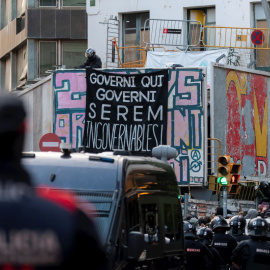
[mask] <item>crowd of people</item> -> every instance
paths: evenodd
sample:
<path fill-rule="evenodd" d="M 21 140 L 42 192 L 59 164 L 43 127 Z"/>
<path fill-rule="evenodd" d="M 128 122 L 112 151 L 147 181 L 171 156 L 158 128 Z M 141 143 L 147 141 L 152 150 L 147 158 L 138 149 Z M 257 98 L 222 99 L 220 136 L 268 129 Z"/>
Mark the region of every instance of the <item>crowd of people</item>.
<path fill-rule="evenodd" d="M 250 209 L 247 213 L 241 211 L 236 215 L 229 214 L 226 218 L 222 217 L 223 209 L 218 207 L 214 215 L 199 218 L 194 215 L 187 215 L 184 219 L 184 230 L 186 261 L 186 270 L 196 269 L 229 270 L 241 269 L 242 270 L 256 269 L 257 270 L 270 269 L 270 223 L 267 219 L 270 211 L 268 206 L 259 205 L 258 210 L 254 209 Z"/>

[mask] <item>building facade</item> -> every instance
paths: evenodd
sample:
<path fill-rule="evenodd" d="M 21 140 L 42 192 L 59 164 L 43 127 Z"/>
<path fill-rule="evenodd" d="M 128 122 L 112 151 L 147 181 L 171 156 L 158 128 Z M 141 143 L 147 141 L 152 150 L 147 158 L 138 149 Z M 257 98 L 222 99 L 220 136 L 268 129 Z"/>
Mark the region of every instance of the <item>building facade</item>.
<path fill-rule="evenodd" d="M 165 1 L 159 0 L 150 0 L 146 1 L 140 0 L 134 1 L 128 0 L 119 0 L 115 1 L 105 0 L 87 0 L 88 26 L 88 45 L 96 48 L 97 52 L 101 57 L 103 62 L 107 67 L 111 67 L 112 62 L 116 62 L 113 55 L 114 51 L 113 37 L 115 37 L 119 46 L 144 46 L 149 42 L 148 38 L 154 39 L 154 32 L 166 29 L 157 29 L 152 26 L 150 28 L 148 19 L 153 20 L 159 20 L 162 28 L 162 21 L 169 20 L 198 21 L 202 24 L 205 16 L 205 26 L 217 26 L 229 28 L 237 27 L 248 28 L 268 28 L 265 14 L 260 0 L 236 0 L 232 1 L 210 0 L 169 0 Z M 243 57 L 251 58 L 250 53 L 254 54 L 257 59 L 257 67 L 263 69 L 269 69 L 269 50 L 261 50 L 256 52 L 245 52 L 242 50 Z M 188 39 L 200 38 L 199 50 L 216 49 L 214 48 L 204 48 L 201 33 L 201 29 L 192 34 L 191 31 L 185 31 L 184 27 L 178 27 L 182 29 L 182 35 L 186 35 L 186 39 L 179 45 L 186 46 L 193 41 Z M 115 33 L 112 33 L 112 27 L 117 25 Z M 204 40 L 205 42 L 209 33 L 205 32 Z M 264 38 L 264 42 L 269 42 L 268 38 Z M 120 55 L 120 58 L 124 55 Z"/>
<path fill-rule="evenodd" d="M 53 70 L 59 67 L 63 66 L 67 68 L 71 68 L 84 62 L 85 58 L 84 54 L 87 47 L 87 27 L 86 0 L 0 0 L 0 73 L 1 91 L 21 90 L 26 84 L 34 83 L 41 78 L 47 76 Z"/>

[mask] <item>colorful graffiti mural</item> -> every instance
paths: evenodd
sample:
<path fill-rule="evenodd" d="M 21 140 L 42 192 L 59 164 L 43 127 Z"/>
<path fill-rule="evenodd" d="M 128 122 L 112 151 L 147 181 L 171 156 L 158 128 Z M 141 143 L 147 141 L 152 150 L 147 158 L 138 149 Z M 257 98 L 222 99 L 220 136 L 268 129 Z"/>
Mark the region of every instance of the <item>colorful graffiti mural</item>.
<path fill-rule="evenodd" d="M 199 68 L 192 69 L 183 69 L 169 70 L 168 92 L 168 113 L 167 144 L 178 149 L 178 155 L 176 159 L 170 161 L 175 170 L 179 183 L 184 185 L 193 184 L 202 185 L 205 179 L 204 170 L 204 159 L 205 135 L 204 122 L 205 108 L 203 108 L 202 93 L 202 89 L 203 69 Z M 82 145 L 86 96 L 86 85 L 85 72 L 78 70 L 59 70 L 54 74 L 53 81 L 55 93 L 55 114 L 54 131 L 64 142 L 71 143 L 73 148 L 77 148 Z M 138 70 L 132 69 L 118 70 L 109 70 L 109 72 L 131 74 L 145 72 L 145 73 L 153 71 L 152 69 Z"/>
<path fill-rule="evenodd" d="M 267 143 L 268 137 L 268 108 L 267 85 L 267 77 L 261 75 L 237 71 L 231 70 L 226 70 L 226 77 L 227 101 L 227 122 L 226 139 L 227 153 L 233 158 L 234 162 L 241 162 L 242 166 L 242 174 L 248 176 L 259 176 L 268 177 L 268 147 Z"/>

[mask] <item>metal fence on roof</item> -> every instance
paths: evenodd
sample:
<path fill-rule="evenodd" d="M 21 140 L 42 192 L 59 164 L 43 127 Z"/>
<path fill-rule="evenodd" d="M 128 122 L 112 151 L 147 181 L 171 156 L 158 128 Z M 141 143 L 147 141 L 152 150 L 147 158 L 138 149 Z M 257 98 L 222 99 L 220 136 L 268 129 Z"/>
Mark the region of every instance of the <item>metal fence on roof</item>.
<path fill-rule="evenodd" d="M 185 49 L 189 47 L 198 47 L 201 42 L 202 24 L 200 21 L 190 20 L 176 20 L 154 19 L 149 19 L 145 21 L 144 28 L 143 37 L 143 41 L 146 47 L 146 48 L 158 46 L 171 46 L 180 47 L 177 49 Z"/>

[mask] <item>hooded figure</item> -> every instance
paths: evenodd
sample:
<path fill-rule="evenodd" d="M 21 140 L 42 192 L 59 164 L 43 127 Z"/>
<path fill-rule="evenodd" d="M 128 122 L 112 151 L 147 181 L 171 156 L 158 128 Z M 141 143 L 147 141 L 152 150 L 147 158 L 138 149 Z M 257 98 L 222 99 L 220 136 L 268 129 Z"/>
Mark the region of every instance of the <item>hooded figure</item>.
<path fill-rule="evenodd" d="M 249 209 L 247 215 L 246 214 L 245 219 L 252 219 L 256 217 L 257 217 L 258 213 L 259 212 L 255 209 Z"/>

